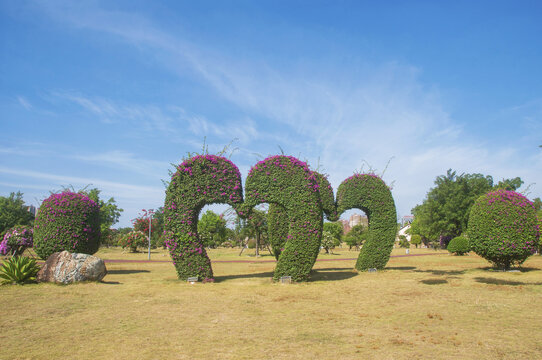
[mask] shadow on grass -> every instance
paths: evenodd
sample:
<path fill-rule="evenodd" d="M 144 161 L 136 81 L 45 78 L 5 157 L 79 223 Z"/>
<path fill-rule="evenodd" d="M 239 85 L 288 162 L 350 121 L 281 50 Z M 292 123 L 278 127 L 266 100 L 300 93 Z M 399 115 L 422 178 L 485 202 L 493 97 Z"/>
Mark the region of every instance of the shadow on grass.
<path fill-rule="evenodd" d="M 119 269 L 117 270 L 109 270 L 108 269 L 107 274 L 115 275 L 128 274 L 147 273 L 151 273 L 150 272 L 149 270 L 129 270 Z"/>
<path fill-rule="evenodd" d="M 214 278 L 214 282 L 217 283 L 230 280 L 240 279 L 261 278 L 267 278 L 271 279 L 273 277 L 274 273 L 274 272 L 270 271 L 272 272 L 253 273 L 247 274 L 246 274 L 224 275 L 226 276 L 215 276 Z"/>
<path fill-rule="evenodd" d="M 427 285 L 436 285 L 448 283 L 448 281 L 444 279 L 427 279 L 425 280 L 421 280 L 420 282 Z"/>
<path fill-rule="evenodd" d="M 122 283 L 115 281 L 103 281 L 103 280 L 99 283 L 110 285 L 118 285 L 122 284 Z"/>
<path fill-rule="evenodd" d="M 413 266 L 399 266 L 397 267 L 387 267 L 383 270 L 414 270 L 417 268 Z"/>
<path fill-rule="evenodd" d="M 429 273 L 433 275 L 439 276 L 446 275 L 450 276 L 455 275 L 461 275 L 465 274 L 466 270 L 415 270 L 415 272 L 425 273 Z"/>
<path fill-rule="evenodd" d="M 484 267 L 479 269 L 491 272 L 510 272 L 510 270 L 515 271 L 523 272 L 540 271 L 540 269 L 539 268 L 525 267 L 516 267 L 512 268 L 508 271 L 504 271 L 501 269 L 495 267 L 487 266 L 489 267 Z"/>
<path fill-rule="evenodd" d="M 347 268 L 321 268 L 316 270 L 312 270 L 311 274 L 310 281 L 331 281 L 346 280 L 358 275 L 358 274 L 355 270 Z"/>
<path fill-rule="evenodd" d="M 490 278 L 484 277 L 477 277 L 473 279 L 480 283 L 488 284 L 493 285 L 507 285 L 511 286 L 528 285 L 542 285 L 542 282 L 533 283 L 516 281 L 511 281 L 507 280 Z"/>

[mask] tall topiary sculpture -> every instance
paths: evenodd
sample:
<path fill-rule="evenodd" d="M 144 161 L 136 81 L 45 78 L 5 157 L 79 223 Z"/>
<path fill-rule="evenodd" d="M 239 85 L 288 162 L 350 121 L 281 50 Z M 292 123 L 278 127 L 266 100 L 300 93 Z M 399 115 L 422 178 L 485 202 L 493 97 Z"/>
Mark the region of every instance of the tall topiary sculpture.
<path fill-rule="evenodd" d="M 214 155 L 198 155 L 183 162 L 172 176 L 171 181 L 167 189 L 164 210 L 165 236 L 165 243 L 173 260 L 179 278 L 197 277 L 203 280 L 213 279 L 213 274 L 210 260 L 208 257 L 203 244 L 197 233 L 197 224 L 200 211 L 206 204 L 225 203 L 234 206 L 243 202 L 241 178 L 238 168 L 228 159 Z"/>
<path fill-rule="evenodd" d="M 270 204 L 268 214 L 268 234 L 273 252 L 278 261 L 280 254 L 284 248 L 287 238 L 289 230 L 289 221 L 285 208 L 277 204 Z M 328 220 L 335 221 L 338 219 L 336 206 L 335 204 L 333 190 L 330 183 L 324 175 L 314 171 L 313 174 L 318 185 L 318 190 L 322 207 L 322 209 Z"/>
<path fill-rule="evenodd" d="M 531 255 L 535 253 L 540 235 L 540 231 L 535 208 L 532 202 L 522 195 L 513 191 L 498 190 L 486 194 L 477 199 L 470 212 L 468 227 L 468 232 L 472 248 L 476 253 L 500 268 L 505 270 L 514 265 L 520 265 Z"/>
<path fill-rule="evenodd" d="M 42 202 L 35 220 L 34 233 L 34 250 L 42 259 L 46 259 L 53 253 L 65 250 L 74 253 L 94 254 L 98 250 L 100 243 L 100 224 L 99 205 L 85 195 L 71 192 L 61 192 L 63 193 L 53 194 Z"/>
<path fill-rule="evenodd" d="M 367 238 L 361 250 L 355 266 L 358 270 L 362 271 L 371 268 L 375 268 L 380 269 L 384 268 L 388 261 L 393 247 L 397 230 L 396 219 L 396 210 L 394 201 L 390 190 L 383 180 L 373 174 L 355 174 L 342 182 L 338 188 L 337 197 L 337 212 L 340 214 L 349 209 L 358 208 L 362 210 L 366 213 L 369 220 L 369 226 Z"/>
<path fill-rule="evenodd" d="M 283 276 L 291 276 L 294 281 L 302 281 L 307 280 L 318 253 L 321 239 L 322 227 L 322 207 L 319 192 L 319 185 L 313 172 L 308 168 L 307 164 L 293 157 L 280 155 L 282 156 L 272 156 L 258 163 L 250 170 L 245 187 L 246 198 L 243 207 L 246 211 L 261 203 L 277 204 L 285 210 L 289 224 L 289 229 L 286 243 L 277 263 L 274 275 L 276 280 Z"/>

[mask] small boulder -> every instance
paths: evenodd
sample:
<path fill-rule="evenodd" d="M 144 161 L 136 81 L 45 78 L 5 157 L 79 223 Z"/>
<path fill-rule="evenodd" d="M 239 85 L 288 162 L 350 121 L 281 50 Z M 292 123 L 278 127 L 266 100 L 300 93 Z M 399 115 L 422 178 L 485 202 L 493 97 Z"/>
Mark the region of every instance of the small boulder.
<path fill-rule="evenodd" d="M 107 269 L 103 260 L 97 257 L 90 255 L 78 253 L 71 253 L 67 251 L 63 251 L 52 254 L 47 260 L 37 275 L 37 282 L 51 282 L 67 284 L 84 281 L 101 281 L 107 273 Z"/>

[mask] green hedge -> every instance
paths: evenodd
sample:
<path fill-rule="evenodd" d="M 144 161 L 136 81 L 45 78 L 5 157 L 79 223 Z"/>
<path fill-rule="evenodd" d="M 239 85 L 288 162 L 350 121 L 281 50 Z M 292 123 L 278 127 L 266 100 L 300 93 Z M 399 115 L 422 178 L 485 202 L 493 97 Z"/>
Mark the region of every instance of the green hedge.
<path fill-rule="evenodd" d="M 463 236 L 459 236 L 454 238 L 448 243 L 447 250 L 451 253 L 455 254 L 456 255 L 463 255 L 467 253 L 471 250 L 469 239 Z"/>
<path fill-rule="evenodd" d="M 71 192 L 64 192 L 53 194 L 42 202 L 35 220 L 34 233 L 34 250 L 42 259 L 46 259 L 53 253 L 65 250 L 74 253 L 94 254 L 98 250 L 100 243 L 100 222 L 99 205 L 85 195 Z"/>
<path fill-rule="evenodd" d="M 245 192 L 246 198 L 243 207 L 244 211 L 248 211 L 260 203 L 267 203 L 280 205 L 272 211 L 284 209 L 289 223 L 289 229 L 284 248 L 278 260 L 274 275 L 274 279 L 278 280 L 281 276 L 291 276 L 294 281 L 303 281 L 308 279 L 319 251 L 322 231 L 322 207 L 319 192 L 319 185 L 314 173 L 309 169 L 307 164 L 293 157 L 280 155 L 267 158 L 257 163 L 250 171 L 246 181 Z"/>
<path fill-rule="evenodd" d="M 501 189 L 484 195 L 477 199 L 471 210 L 468 226 L 468 233 L 472 248 L 476 253 L 492 263 L 497 267 L 508 270 L 512 265 L 520 265 L 531 255 L 535 252 L 539 239 L 540 233 L 535 208 L 532 202 L 522 195 L 518 193 Z"/>
<path fill-rule="evenodd" d="M 200 211 L 206 204 L 225 203 L 233 206 L 243 201 L 241 178 L 238 168 L 228 159 L 214 155 L 198 155 L 183 162 L 172 176 L 170 183 L 166 191 L 166 196 L 164 208 L 165 238 L 165 244 L 169 251 L 177 271 L 178 277 L 185 280 L 189 277 L 197 277 L 205 281 L 213 278 L 211 263 L 208 257 L 203 244 L 197 233 L 197 224 Z"/>
<path fill-rule="evenodd" d="M 369 226 L 367 238 L 361 250 L 355 266 L 358 270 L 363 271 L 372 268 L 383 269 L 386 265 L 389 259 L 395 240 L 397 229 L 397 220 L 395 204 L 390 190 L 383 180 L 373 174 L 355 174 L 342 182 L 338 188 L 337 197 L 337 211 L 339 215 L 345 211 L 354 208 L 359 208 L 365 212 L 369 220 Z"/>

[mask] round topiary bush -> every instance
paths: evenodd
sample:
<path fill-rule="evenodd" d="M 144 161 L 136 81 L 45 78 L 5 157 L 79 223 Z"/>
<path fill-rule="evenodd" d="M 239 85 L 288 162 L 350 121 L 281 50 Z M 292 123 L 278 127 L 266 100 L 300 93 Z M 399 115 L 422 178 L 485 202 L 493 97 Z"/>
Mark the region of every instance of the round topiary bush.
<path fill-rule="evenodd" d="M 369 220 L 369 226 L 367 238 L 361 250 L 355 266 L 358 270 L 363 271 L 372 268 L 383 269 L 386 265 L 389 259 L 394 244 L 397 231 L 397 218 L 395 204 L 390 190 L 383 180 L 374 174 L 355 174 L 342 182 L 339 187 L 337 193 L 337 212 L 340 214 L 349 209 L 358 208 L 362 210 L 366 213 Z"/>
<path fill-rule="evenodd" d="M 170 253 L 179 278 L 185 280 L 189 277 L 197 277 L 205 281 L 213 279 L 213 274 L 210 261 L 205 250 L 204 245 L 197 231 L 198 218 L 201 210 L 206 204 L 225 203 L 232 206 L 243 201 L 241 178 L 238 168 L 228 159 L 214 155 L 199 155 L 188 159 L 178 166 L 177 171 L 173 174 L 167 190 L 164 208 L 165 243 Z"/>
<path fill-rule="evenodd" d="M 469 218 L 468 233 L 472 248 L 476 253 L 492 263 L 497 267 L 503 269 L 508 269 L 513 265 L 520 265 L 531 255 L 535 252 L 539 240 L 540 232 L 534 204 L 522 195 L 513 191 L 498 190 L 481 196 L 473 206 Z"/>
<path fill-rule="evenodd" d="M 0 254 L 5 255 L 18 256 L 22 255 L 27 248 L 33 248 L 33 229 L 29 226 L 16 226 L 6 232 L 3 239 L 0 243 Z"/>
<path fill-rule="evenodd" d="M 471 250 L 469 239 L 463 236 L 459 236 L 454 238 L 448 243 L 447 250 L 451 253 L 457 255 L 463 255 L 467 253 Z"/>
<path fill-rule="evenodd" d="M 34 251 L 43 259 L 47 259 L 51 254 L 65 250 L 74 253 L 94 254 L 98 250 L 100 243 L 100 206 L 86 195 L 70 192 L 62 192 L 51 196 L 42 202 L 35 220 L 34 233 Z"/>

